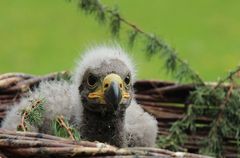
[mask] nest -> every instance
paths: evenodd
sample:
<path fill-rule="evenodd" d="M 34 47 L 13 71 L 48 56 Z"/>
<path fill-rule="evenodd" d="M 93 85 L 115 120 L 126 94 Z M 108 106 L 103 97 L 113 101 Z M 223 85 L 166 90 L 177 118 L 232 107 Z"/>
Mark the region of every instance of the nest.
<path fill-rule="evenodd" d="M 168 157 L 189 157 L 193 158 L 204 157 L 199 155 L 180 152 L 173 152 L 161 149 L 153 148 L 128 148 L 122 149 L 101 143 L 97 142 L 92 142 L 82 141 L 78 142 L 54 136 L 36 133 L 24 132 L 17 132 L 7 131 L 3 129 L 0 129 L 0 157 L 24 157 L 28 156 L 35 157 L 65 157 L 70 156 L 74 157 L 81 156 L 122 156 L 129 157 L 137 155 L 141 157 L 151 156 Z M 167 136 L 172 123 L 184 117 L 185 111 L 187 106 L 186 101 L 189 93 L 196 88 L 192 84 L 182 85 L 169 82 L 157 81 L 142 80 L 137 82 L 134 84 L 137 102 L 148 112 L 155 116 L 158 120 L 159 134 Z M 20 98 L 26 94 L 26 92 L 37 87 L 40 82 L 46 80 L 52 80 L 62 78 L 68 78 L 69 74 L 66 72 L 62 72 L 58 73 L 55 73 L 44 76 L 35 76 L 19 73 L 9 73 L 0 75 L 0 123 L 5 116 L 7 108 L 8 110 L 14 102 L 18 102 Z M 188 141 L 184 144 L 184 148 L 187 148 L 189 152 L 197 153 L 199 148 L 199 143 L 208 131 L 208 129 L 204 128 L 202 129 L 198 129 L 194 135 L 189 135 Z M 207 125 L 211 121 L 211 118 L 201 117 L 196 120 Z M 230 153 L 234 150 L 230 144 L 225 153 Z"/>

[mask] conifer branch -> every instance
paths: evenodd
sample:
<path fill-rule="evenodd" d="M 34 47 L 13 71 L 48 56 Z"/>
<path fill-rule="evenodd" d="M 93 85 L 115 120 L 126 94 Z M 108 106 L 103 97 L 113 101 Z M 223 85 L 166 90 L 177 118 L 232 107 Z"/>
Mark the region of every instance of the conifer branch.
<path fill-rule="evenodd" d="M 184 118 L 180 120 L 175 122 L 170 129 L 170 135 L 165 139 L 161 137 L 159 138 L 160 140 L 158 144 L 160 147 L 164 146 L 168 149 L 175 150 L 180 150 L 186 141 L 186 136 L 185 132 L 189 131 L 194 133 L 196 129 L 196 125 L 195 121 L 197 117 L 206 115 L 214 118 L 209 127 L 210 129 L 207 138 L 202 140 L 202 146 L 200 149 L 200 153 L 219 156 L 223 154 L 223 142 L 225 137 L 231 137 L 235 136 L 238 142 L 238 139 L 240 130 L 237 125 L 240 123 L 240 119 L 238 110 L 237 110 L 240 104 L 240 91 L 234 88 L 233 78 L 235 74 L 239 72 L 239 66 L 234 71 L 232 71 L 225 77 L 221 80 L 213 87 L 209 86 L 205 86 L 199 87 L 194 91 L 190 93 L 189 101 L 194 105 L 188 105 L 188 109 L 186 114 Z M 223 87 L 220 86 L 227 81 L 228 79 L 231 83 L 227 90 Z M 212 112 L 211 109 L 216 109 Z M 235 94 L 232 96 L 233 92 Z M 201 108 L 196 108 L 200 106 Z"/>
<path fill-rule="evenodd" d="M 72 139 L 70 140 L 75 140 L 79 141 L 80 139 L 80 135 L 77 129 L 76 130 L 73 126 L 69 125 L 68 121 L 63 117 L 65 116 L 59 115 L 61 116 L 57 116 L 55 120 L 53 120 L 53 122 L 52 126 L 54 135 L 57 136 L 68 138 Z"/>
<path fill-rule="evenodd" d="M 232 80 L 234 76 L 235 75 L 239 73 L 240 71 L 240 66 L 238 66 L 233 70 L 229 72 L 229 73 L 225 78 L 221 79 L 215 87 L 215 89 L 219 88 L 222 84 L 228 80 Z"/>
<path fill-rule="evenodd" d="M 188 64 L 188 63 L 181 59 L 178 55 L 176 51 L 176 50 L 171 47 L 158 37 L 156 35 L 149 33 L 146 32 L 141 28 L 122 17 L 117 9 L 113 9 L 104 5 L 98 0 L 79 0 L 79 5 L 82 10 L 87 14 L 91 14 L 95 15 L 97 19 L 103 23 L 107 20 L 111 21 L 110 22 L 109 26 L 110 24 L 111 31 L 114 36 L 118 36 L 121 26 L 122 23 L 131 28 L 131 30 L 129 38 L 129 45 L 133 45 L 137 35 L 141 35 L 147 40 L 147 44 L 145 45 L 145 49 L 147 53 L 151 56 L 157 53 L 158 52 L 160 52 L 161 56 L 163 56 L 165 60 L 165 66 L 168 72 L 172 74 L 179 81 L 190 80 L 197 84 L 198 85 L 205 85 L 203 80 L 201 78 Z"/>
<path fill-rule="evenodd" d="M 41 124 L 44 110 L 43 106 L 44 102 L 44 99 L 36 99 L 31 101 L 31 104 L 24 109 L 23 110 L 21 114 L 21 123 L 17 126 L 17 130 L 20 131 L 24 131 L 24 132 L 29 130 L 28 124 L 29 125 L 37 126 L 37 125 Z"/>
<path fill-rule="evenodd" d="M 59 125 L 66 129 L 67 133 L 68 133 L 70 138 L 73 140 L 75 140 L 75 139 L 71 131 L 69 126 L 67 126 L 64 120 L 64 118 L 61 114 L 61 116 L 57 117 L 56 121 L 60 124 Z"/>
<path fill-rule="evenodd" d="M 203 146 L 200 150 L 200 153 L 205 153 L 213 155 L 218 157 L 222 157 L 220 156 L 223 155 L 223 141 L 224 133 L 221 132 L 221 125 L 222 125 L 225 118 L 224 119 L 224 114 L 225 108 L 231 96 L 233 89 L 233 84 L 231 84 L 228 90 L 222 103 L 219 108 L 219 110 L 217 115 L 213 121 L 211 125 L 211 128 L 208 135 L 208 138 L 203 141 Z M 210 139 L 211 141 L 208 140 Z"/>
<path fill-rule="evenodd" d="M 169 131 L 170 131 L 170 133 L 167 137 L 163 136 L 159 136 L 157 144 L 160 148 L 169 149 L 173 151 L 186 151 L 188 150 L 182 147 L 186 141 L 187 137 L 186 130 L 190 129 L 191 131 L 195 131 L 196 128 L 194 122 L 195 118 L 195 114 L 193 112 L 193 105 L 188 105 L 187 109 L 187 113 L 181 120 L 174 122 Z"/>

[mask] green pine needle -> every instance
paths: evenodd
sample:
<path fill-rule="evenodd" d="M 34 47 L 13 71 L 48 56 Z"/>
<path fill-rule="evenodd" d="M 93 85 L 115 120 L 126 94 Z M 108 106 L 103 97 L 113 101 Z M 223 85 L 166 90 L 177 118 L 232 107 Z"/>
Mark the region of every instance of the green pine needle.
<path fill-rule="evenodd" d="M 29 113 L 26 118 L 26 121 L 29 122 L 30 125 L 39 126 L 41 123 L 42 125 L 43 117 L 44 108 L 43 105 L 44 107 L 44 102 L 42 101 L 38 103 L 40 104 L 35 107 L 37 108 L 31 108 L 33 109 L 29 111 Z"/>
<path fill-rule="evenodd" d="M 110 26 L 109 24 L 111 31 L 112 35 L 114 36 L 118 36 L 119 34 L 120 29 L 121 25 L 121 22 L 119 13 L 117 8 L 113 10 L 112 9 L 112 14 L 110 14 Z"/>
<path fill-rule="evenodd" d="M 43 98 L 39 99 L 37 99 L 31 100 L 31 102 L 26 108 L 22 110 L 21 115 L 22 119 L 23 117 L 23 122 L 21 122 L 21 124 L 17 126 L 17 130 L 20 131 L 27 131 L 31 129 L 31 128 L 29 127 L 34 126 L 36 127 L 41 125 L 43 121 L 43 114 L 45 110 L 44 111 L 44 107 L 45 99 Z"/>
<path fill-rule="evenodd" d="M 80 135 L 80 134 L 76 128 L 75 129 L 73 125 L 69 125 L 68 121 L 63 117 L 61 116 L 59 116 L 55 118 L 52 122 L 52 127 L 53 133 L 56 137 L 57 136 L 65 138 L 69 138 L 70 136 L 69 131 L 73 136 L 74 140 L 80 141 L 81 140 Z M 59 120 L 61 117 L 62 119 L 62 120 L 66 126 L 66 127 L 65 128 L 63 125 Z M 66 128 L 67 127 L 69 129 L 66 129 Z"/>
<path fill-rule="evenodd" d="M 129 41 L 128 42 L 131 49 L 133 47 L 138 34 L 139 33 L 135 30 L 130 30 L 132 31 L 129 31 L 128 35 L 128 39 Z"/>

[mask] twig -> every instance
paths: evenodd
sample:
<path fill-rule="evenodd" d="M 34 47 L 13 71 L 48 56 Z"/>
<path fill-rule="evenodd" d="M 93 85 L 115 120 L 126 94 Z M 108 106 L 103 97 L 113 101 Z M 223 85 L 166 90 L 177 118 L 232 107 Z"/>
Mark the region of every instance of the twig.
<path fill-rule="evenodd" d="M 64 120 L 64 118 L 62 115 L 57 117 L 57 121 L 60 125 L 64 127 L 72 140 L 76 140 L 75 139 L 73 135 L 69 126 L 67 125 L 66 124 Z"/>
<path fill-rule="evenodd" d="M 239 71 L 240 73 L 240 67 L 239 65 L 236 69 L 228 73 L 230 74 L 228 75 L 224 78 L 220 80 L 216 86 L 214 87 L 215 89 L 219 88 L 222 84 L 228 80 L 233 78 L 234 74 L 235 76 Z"/>
<path fill-rule="evenodd" d="M 31 78 L 34 76 L 32 75 L 21 73 L 17 73 L 11 72 L 13 73 L 9 73 L 1 74 L 0 76 L 0 80 L 7 79 L 8 78 L 17 77 L 25 79 Z"/>
<path fill-rule="evenodd" d="M 32 105 L 27 106 L 23 111 L 22 115 L 21 116 L 21 123 L 17 126 L 18 128 L 18 130 L 23 130 L 24 132 L 28 130 L 27 127 L 26 120 L 29 115 L 30 111 L 34 110 L 38 106 L 42 103 L 43 99 L 36 99 L 38 100 L 33 100 L 31 104 Z"/>
<path fill-rule="evenodd" d="M 57 79 L 62 77 L 69 78 L 70 76 L 69 72 L 67 71 L 63 71 L 61 72 L 60 72 L 49 74 L 45 76 L 39 77 L 37 76 L 25 79 L 25 80 L 17 82 L 16 85 L 12 86 L 11 86 L 8 88 L 4 89 L 0 89 L 0 93 L 10 94 L 12 93 L 21 92 L 25 92 L 29 90 L 34 84 L 35 86 L 42 81 L 51 80 Z M 11 75 L 13 75 L 12 73 Z"/>
<path fill-rule="evenodd" d="M 21 122 L 18 126 L 18 130 L 23 130 L 24 132 L 27 131 L 27 128 L 25 120 L 28 113 L 25 111 L 22 116 L 21 118 Z"/>
<path fill-rule="evenodd" d="M 9 78 L 7 78 L 0 80 L 0 89 L 6 89 L 13 85 L 14 85 L 19 82 L 26 79 L 23 79 L 25 78 L 13 76 Z"/>

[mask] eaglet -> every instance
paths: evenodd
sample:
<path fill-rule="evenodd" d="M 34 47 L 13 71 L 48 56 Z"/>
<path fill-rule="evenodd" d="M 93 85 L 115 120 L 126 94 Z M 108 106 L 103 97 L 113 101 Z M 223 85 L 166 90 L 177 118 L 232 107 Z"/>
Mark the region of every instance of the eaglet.
<path fill-rule="evenodd" d="M 15 104 L 12 109 L 8 112 L 2 124 L 2 128 L 12 130 L 16 130 L 21 120 L 21 111 L 28 106 L 30 101 L 36 99 L 41 98 L 45 99 L 44 107 L 43 122 L 39 125 L 30 127 L 31 131 L 52 134 L 51 122 L 57 116 L 62 115 L 73 125 L 78 129 L 82 139 L 92 141 L 99 141 L 120 147 L 133 146 L 154 146 L 157 135 L 157 123 L 156 119 L 142 109 L 135 101 L 134 94 L 133 85 L 135 81 L 135 69 L 133 63 L 120 46 L 99 46 L 87 50 L 77 64 L 75 71 L 73 73 L 72 82 L 62 81 L 47 81 L 41 82 L 38 88 L 32 92 L 29 93 L 28 97 L 22 98 L 20 102 Z"/>

